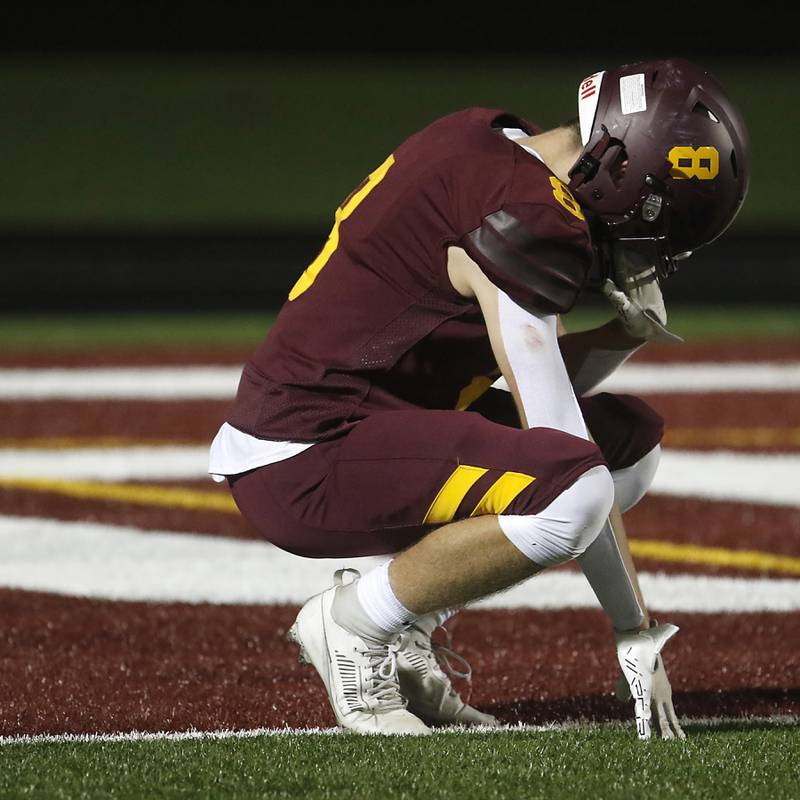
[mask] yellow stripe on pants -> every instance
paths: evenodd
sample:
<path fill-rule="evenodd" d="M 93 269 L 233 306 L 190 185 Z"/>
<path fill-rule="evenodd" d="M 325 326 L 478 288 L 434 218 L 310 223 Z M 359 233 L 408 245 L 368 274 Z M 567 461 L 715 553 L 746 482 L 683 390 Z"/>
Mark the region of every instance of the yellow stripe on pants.
<path fill-rule="evenodd" d="M 422 524 L 440 524 L 449 522 L 454 518 L 459 506 L 470 489 L 488 470 L 483 468 L 465 465 L 459 465 L 449 477 L 440 490 L 430 507 L 424 519 Z"/>
<path fill-rule="evenodd" d="M 504 473 L 486 492 L 470 515 L 472 517 L 482 515 L 495 515 L 502 514 L 515 498 L 528 486 L 535 481 L 535 477 L 526 474 L 508 471 Z"/>

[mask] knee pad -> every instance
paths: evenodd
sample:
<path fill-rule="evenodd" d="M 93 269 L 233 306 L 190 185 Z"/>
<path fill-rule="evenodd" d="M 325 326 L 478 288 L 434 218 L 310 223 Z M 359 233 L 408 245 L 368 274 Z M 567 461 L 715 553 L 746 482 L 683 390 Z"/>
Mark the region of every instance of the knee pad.
<path fill-rule="evenodd" d="M 583 553 L 596 538 L 608 517 L 614 500 L 614 486 L 611 475 L 605 466 L 596 466 L 581 475 L 577 480 L 542 511 L 528 515 L 499 515 L 498 521 L 506 537 L 533 562 L 543 567 L 559 564 L 572 559 Z"/>
<path fill-rule="evenodd" d="M 616 500 L 622 512 L 626 512 L 640 501 L 652 484 L 660 461 L 661 450 L 660 445 L 657 445 L 632 466 L 612 471 L 611 475 L 613 480 Z"/>

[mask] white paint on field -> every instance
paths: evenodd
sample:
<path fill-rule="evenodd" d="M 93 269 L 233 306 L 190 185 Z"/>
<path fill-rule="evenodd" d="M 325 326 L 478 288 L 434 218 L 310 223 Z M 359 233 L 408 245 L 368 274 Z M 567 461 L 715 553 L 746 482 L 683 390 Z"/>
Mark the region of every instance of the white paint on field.
<path fill-rule="evenodd" d="M 72 480 L 122 481 L 133 480 L 179 480 L 208 478 L 209 446 L 132 446 L 132 447 L 41 449 L 14 448 L 0 449 L 0 477 L 46 478 Z"/>
<path fill-rule="evenodd" d="M 304 559 L 284 552 L 266 543 L 208 536 L 152 531 L 103 524 L 8 516 L 0 518 L 0 586 L 112 600 L 232 604 L 298 604 L 331 585 L 333 571 L 346 565 L 365 570 L 381 562 L 382 558 Z M 800 580 L 735 578 L 641 573 L 640 580 L 650 608 L 657 611 L 718 612 L 800 611 Z M 476 607 L 553 609 L 599 607 L 582 573 L 554 570 L 479 603 Z"/>
<path fill-rule="evenodd" d="M 727 363 L 700 363 L 626 364 L 600 385 L 596 391 L 627 392 L 641 394 L 660 393 L 758 392 L 787 392 L 800 390 L 800 363 L 739 362 Z"/>
<path fill-rule="evenodd" d="M 241 370 L 239 366 L 168 366 L 162 367 L 66 368 L 0 368 L 0 400 L 28 399 L 36 400 L 55 399 L 230 400 L 235 394 Z M 759 392 L 800 391 L 800 362 L 775 363 L 765 362 L 713 363 L 626 364 L 600 386 L 598 390 L 641 393 Z"/>
<path fill-rule="evenodd" d="M 303 559 L 284 552 L 265 542 L 160 531 L 144 531 L 138 528 L 94 523 L 8 516 L 0 518 L 0 586 L 116 600 L 124 600 L 227 603 L 299 603 L 329 585 L 334 570 L 347 565 L 344 561 Z M 355 566 L 370 567 L 382 559 L 352 559 Z"/>
<path fill-rule="evenodd" d="M 724 451 L 697 452 L 665 449 L 650 492 L 655 494 L 793 507 L 800 506 L 800 454 L 765 454 Z"/>
<path fill-rule="evenodd" d="M 663 450 L 662 458 L 651 492 L 656 494 L 785 506 L 800 506 L 800 454 L 766 454 L 719 451 L 685 451 Z M 0 477 L 16 477 L 106 481 L 207 479 L 208 446 L 175 446 L 153 447 L 142 446 L 114 448 L 30 449 L 0 449 Z"/>
<path fill-rule="evenodd" d="M 689 363 L 639 364 L 625 364 L 597 387 L 592 393 L 603 391 L 642 394 L 685 394 L 723 392 L 790 392 L 800 390 L 800 363 L 740 362 L 723 363 L 711 362 L 693 362 Z M 510 391 L 506 379 L 501 377 L 491 386 L 504 391 Z"/>
<path fill-rule="evenodd" d="M 641 572 L 638 577 L 650 611 L 666 612 L 738 613 L 764 611 L 779 611 L 784 612 L 800 610 L 800 580 L 720 577 Z M 533 580 L 518 585 L 504 593 L 487 598 L 475 605 L 485 608 L 525 608 L 548 609 L 571 608 L 600 608 L 599 604 L 582 574 L 564 571 L 544 572 Z"/>
<path fill-rule="evenodd" d="M 33 399 L 37 400 L 56 399 L 139 399 L 150 400 L 233 399 L 241 372 L 240 366 L 165 366 L 159 367 L 61 368 L 14 368 L 0 369 L 0 400 Z"/>
<path fill-rule="evenodd" d="M 63 743 L 93 744 L 127 742 L 246 739 L 267 736 L 315 736 L 348 735 L 340 728 L 284 728 L 267 728 L 202 731 L 196 730 L 151 732 L 133 731 L 110 733 L 24 735 L 0 737 L 0 746 Z M 492 727 L 475 727 L 468 730 L 458 726 L 450 726 L 434 729 L 432 736 L 457 734 L 464 737 L 504 734 L 510 732 L 534 733 L 565 732 L 580 730 L 615 729 L 629 730 L 630 724 L 622 721 L 590 722 L 576 720 L 537 725 L 515 724 Z M 759 716 L 704 717 L 698 718 L 680 717 L 682 727 L 692 726 L 712 728 L 731 724 L 756 727 L 770 726 L 774 727 L 797 726 L 800 718 L 792 715 L 776 715 L 771 717 Z"/>

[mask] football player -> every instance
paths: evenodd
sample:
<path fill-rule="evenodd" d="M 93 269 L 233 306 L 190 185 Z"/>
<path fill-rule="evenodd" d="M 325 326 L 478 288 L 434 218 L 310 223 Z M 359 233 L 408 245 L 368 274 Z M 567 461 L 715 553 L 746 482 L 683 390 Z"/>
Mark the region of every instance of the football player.
<path fill-rule="evenodd" d="M 431 723 L 493 725 L 494 718 L 464 703 L 437 662 L 430 633 L 458 608 L 576 558 L 614 627 L 619 665 L 634 703 L 638 736 L 650 737 L 653 710 L 662 737 L 683 736 L 659 651 L 678 628 L 652 622 L 639 588 L 621 517 L 648 489 L 658 462 L 662 422 L 642 401 L 625 396 L 584 396 L 649 339 L 671 339 L 659 283 L 692 251 L 715 239 L 731 223 L 746 195 L 749 159 L 745 125 L 716 79 L 688 61 L 674 59 L 629 65 L 594 74 L 579 84 L 577 121 L 546 132 L 509 112 L 474 107 L 440 119 L 402 143 L 341 203 L 325 247 L 298 280 L 265 341 L 244 368 L 235 403 L 211 448 L 210 473 L 227 477 L 240 511 L 271 543 L 305 557 L 394 556 L 363 576 L 336 574 L 333 586 L 305 603 L 289 633 L 323 678 L 338 724 L 357 732 L 425 734 Z M 602 288 L 618 315 L 598 330 L 559 336 L 559 315 L 570 310 L 582 290 Z"/>

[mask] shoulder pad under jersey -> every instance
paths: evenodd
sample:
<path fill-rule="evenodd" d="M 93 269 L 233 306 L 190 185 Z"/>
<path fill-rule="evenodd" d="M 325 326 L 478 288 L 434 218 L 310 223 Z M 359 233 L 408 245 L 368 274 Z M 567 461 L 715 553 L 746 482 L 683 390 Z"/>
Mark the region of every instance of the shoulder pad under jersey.
<path fill-rule="evenodd" d="M 507 206 L 485 217 L 480 225 L 462 238 L 461 244 L 490 280 L 523 308 L 540 313 L 565 313 L 571 309 L 585 283 L 592 260 L 591 244 L 588 230 L 578 208 L 574 223 L 567 220 L 565 213 L 550 204 L 519 203 Z"/>

